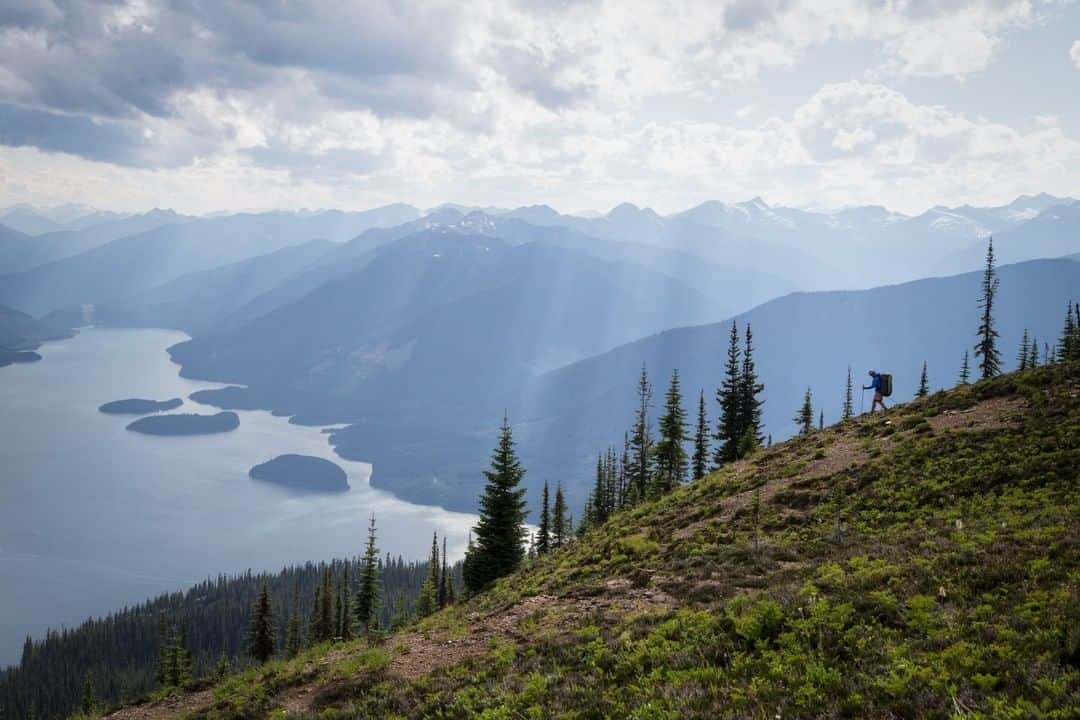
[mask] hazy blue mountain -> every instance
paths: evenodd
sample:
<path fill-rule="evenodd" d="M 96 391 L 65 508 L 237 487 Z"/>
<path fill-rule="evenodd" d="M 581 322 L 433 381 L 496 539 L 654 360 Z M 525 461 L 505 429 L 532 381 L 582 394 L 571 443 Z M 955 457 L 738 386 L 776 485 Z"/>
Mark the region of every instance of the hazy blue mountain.
<path fill-rule="evenodd" d="M 0 272 L 12 272 L 29 266 L 25 264 L 27 258 L 32 257 L 35 251 L 35 238 L 6 225 L 0 224 Z"/>
<path fill-rule="evenodd" d="M 65 229 L 38 235 L 22 245 L 24 249 L 18 256 L 8 260 L 3 250 L 4 242 L 0 237 L 0 268 L 4 274 L 17 272 L 75 255 L 123 237 L 137 234 L 168 225 L 186 222 L 192 219 L 167 210 L 156 209 L 143 214 L 107 220 L 82 229 Z"/>
<path fill-rule="evenodd" d="M 0 346 L 12 349 L 32 349 L 37 347 L 42 341 L 66 338 L 71 336 L 71 329 L 35 318 L 10 306 L 0 305 Z"/>
<path fill-rule="evenodd" d="M 1080 250 L 1080 202 L 1073 201 L 1065 204 L 1052 206 L 1043 210 L 1036 216 L 994 235 L 995 253 L 1001 262 L 1006 263 L 1038 258 L 1053 258 L 1065 256 Z M 958 252 L 945 259 L 942 265 L 944 270 L 977 266 L 985 254 L 985 242 L 971 243 Z"/>
<path fill-rule="evenodd" d="M 826 262 L 809 253 L 803 248 L 778 243 L 773 236 L 763 233 L 756 236 L 737 233 L 723 227 L 703 224 L 690 216 L 677 215 L 665 217 L 648 208 L 642 208 L 624 202 L 602 217 L 588 218 L 558 214 L 545 206 L 536 206 L 509 211 L 504 217 L 525 220 L 531 224 L 564 226 L 591 237 L 658 247 L 698 256 L 710 262 L 728 267 L 739 267 L 776 276 L 797 287 L 815 287 L 829 284 L 835 273 Z"/>
<path fill-rule="evenodd" d="M 922 361 L 928 362 L 931 389 L 955 385 L 963 353 L 973 348 L 978 318 L 979 272 L 857 291 L 796 293 L 774 300 L 736 317 L 741 332 L 749 321 L 754 329 L 757 368 L 765 385 L 764 423 L 777 440 L 794 432 L 793 417 L 808 385 L 813 389 L 815 414 L 823 408 L 827 424 L 839 418 L 847 369 L 850 364 L 856 385 L 856 408 L 870 367 L 894 374 L 894 402 L 909 399 L 917 387 Z M 541 474 L 588 472 L 586 467 L 548 466 L 560 458 L 580 458 L 604 444 L 621 442 L 620 429 L 630 426 L 635 399 L 635 383 L 644 361 L 654 386 L 654 404 L 659 407 L 670 372 L 678 367 L 688 399 L 704 388 L 712 417 L 718 410 L 713 397 L 721 378 L 731 320 L 719 323 L 668 330 L 547 374 L 536 383 L 514 413 L 528 430 L 522 440 L 523 452 Z M 1011 370 L 1024 327 L 1052 344 L 1059 336 L 1068 300 L 1077 298 L 1080 285 L 1080 264 L 1065 260 L 1045 260 L 1004 266 L 1000 270 L 1001 286 L 996 315 L 1005 367 Z"/>
<path fill-rule="evenodd" d="M 496 383 L 506 393 L 523 378 L 588 355 L 636 336 L 642 328 L 660 329 L 684 318 L 720 317 L 715 302 L 667 276 L 635 265 L 605 262 L 568 249 L 536 243 L 513 245 L 498 238 L 458 233 L 448 228 L 433 228 L 400 240 L 376 253 L 368 264 L 238 328 L 198 337 L 172 349 L 186 376 L 245 383 L 287 399 L 291 408 L 348 420 L 383 404 L 392 412 L 440 411 L 439 396 L 452 405 L 484 383 L 497 403 Z M 490 372 L 476 374 L 477 369 L 491 365 Z"/>
<path fill-rule="evenodd" d="M 197 334 L 219 325 L 223 317 L 309 268 L 338 245 L 328 240 L 312 240 L 307 242 L 223 266 L 182 276 L 134 297 L 128 305 L 137 319 L 133 324 L 181 329 L 190 334 Z"/>
<path fill-rule="evenodd" d="M 27 235 L 37 235 L 62 229 L 62 224 L 54 221 L 38 213 L 35 209 L 28 205 L 21 204 L 4 209 L 0 216 L 0 223 Z"/>

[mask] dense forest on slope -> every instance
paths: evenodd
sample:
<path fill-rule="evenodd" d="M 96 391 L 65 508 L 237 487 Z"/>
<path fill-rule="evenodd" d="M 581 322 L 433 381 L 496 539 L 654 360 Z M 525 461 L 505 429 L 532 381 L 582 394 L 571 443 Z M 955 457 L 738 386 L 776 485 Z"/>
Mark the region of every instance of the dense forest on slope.
<path fill-rule="evenodd" d="M 300 615 L 305 624 L 312 613 L 316 591 L 327 568 L 331 571 L 335 589 L 343 577 L 344 560 L 287 567 L 276 573 L 253 573 L 209 579 L 183 592 L 165 594 L 100 619 L 91 619 L 75 629 L 50 630 L 43 639 L 27 638 L 19 665 L 0 671 L 0 718 L 31 718 L 31 708 L 40 720 L 65 717 L 77 708 L 86 677 L 91 677 L 96 696 L 107 705 L 128 702 L 144 696 L 155 687 L 154 676 L 159 650 L 159 621 L 163 617 L 172 631 L 185 631 L 195 679 L 211 675 L 223 652 L 233 667 L 242 667 L 248 662 L 245 645 L 252 605 L 264 583 L 268 588 L 276 614 L 277 638 L 284 644 L 292 611 L 294 591 L 299 590 Z M 429 572 L 429 561 L 415 562 L 387 556 L 380 563 L 381 599 L 378 609 L 380 624 L 389 628 L 395 609 L 413 614 L 424 581 Z M 461 585 L 461 562 L 448 567 L 456 585 Z M 351 560 L 350 594 L 355 592 L 357 559 Z"/>
<path fill-rule="evenodd" d="M 533 717 L 721 718 L 726 717 L 1075 717 L 1080 710 L 1080 523 L 1076 468 L 1080 466 L 1080 363 L 1067 362 L 1002 376 L 922 398 L 880 415 L 858 417 L 765 449 L 652 501 L 621 511 L 564 548 L 541 556 L 468 602 L 449 607 L 390 639 L 313 648 L 294 660 L 280 660 L 231 676 L 213 688 L 111 715 L 118 720 L 145 716 L 202 718 Z"/>

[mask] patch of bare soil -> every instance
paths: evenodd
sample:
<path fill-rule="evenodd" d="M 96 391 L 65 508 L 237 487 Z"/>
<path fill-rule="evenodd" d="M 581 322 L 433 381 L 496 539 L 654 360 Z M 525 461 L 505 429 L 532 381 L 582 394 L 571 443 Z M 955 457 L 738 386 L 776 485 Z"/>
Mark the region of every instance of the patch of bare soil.
<path fill-rule="evenodd" d="M 166 720 L 178 717 L 182 714 L 208 706 L 213 698 L 210 689 L 196 692 L 172 695 L 156 703 L 140 705 L 122 709 L 107 715 L 103 716 L 104 720 Z"/>
<path fill-rule="evenodd" d="M 1022 398 L 992 398 L 964 410 L 947 410 L 936 416 L 929 419 L 929 423 L 935 432 L 944 430 L 965 431 L 998 429 L 1007 427 L 1013 423 L 1027 405 L 1027 401 Z"/>
<path fill-rule="evenodd" d="M 483 656 L 489 652 L 493 641 L 516 642 L 524 640 L 519 627 L 523 621 L 539 613 L 564 612 L 579 616 L 601 613 L 621 616 L 674 606 L 676 602 L 670 595 L 655 587 L 635 587 L 627 578 L 608 580 L 599 593 L 580 597 L 571 596 L 561 597 L 543 594 L 527 598 L 508 608 L 487 614 L 473 613 L 468 616 L 469 634 L 456 638 L 447 633 L 430 633 L 410 632 L 388 638 L 387 645 L 395 655 L 388 669 L 389 676 L 407 681 L 418 679 L 440 669 Z M 280 707 L 290 715 L 299 715 L 312 711 L 314 701 L 321 689 L 319 680 L 292 689 L 280 700 Z"/>

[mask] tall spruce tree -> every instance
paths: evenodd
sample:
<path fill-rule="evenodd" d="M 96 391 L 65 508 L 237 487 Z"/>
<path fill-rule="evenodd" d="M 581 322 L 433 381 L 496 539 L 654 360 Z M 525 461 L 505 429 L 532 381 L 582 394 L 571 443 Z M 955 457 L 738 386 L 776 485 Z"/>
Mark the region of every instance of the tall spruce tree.
<path fill-rule="evenodd" d="M 166 686 L 171 675 L 170 668 L 171 655 L 168 625 L 164 609 L 158 615 L 158 654 L 155 666 L 154 682 L 159 687 Z M 24 658 L 22 666 L 27 668 L 28 664 L 26 659 L 29 655 L 24 648 Z"/>
<path fill-rule="evenodd" d="M 921 398 L 925 398 L 929 393 L 927 362 L 924 360 L 921 372 L 919 385 L 916 393 L 916 397 Z"/>
<path fill-rule="evenodd" d="M 1062 362 L 1075 359 L 1078 354 L 1077 343 L 1078 345 L 1078 328 L 1080 325 L 1074 315 L 1072 300 L 1068 305 L 1065 321 L 1060 339 L 1057 344 L 1057 360 Z M 1080 309 L 1080 303 L 1076 306 Z"/>
<path fill-rule="evenodd" d="M 665 398 L 665 411 L 658 424 L 660 436 L 655 446 L 655 470 L 653 486 L 653 494 L 657 496 L 665 494 L 685 483 L 688 470 L 688 460 L 685 448 L 686 434 L 686 413 L 682 406 L 681 386 L 677 368 L 673 373 Z"/>
<path fill-rule="evenodd" d="M 91 674 L 88 671 L 84 676 L 79 708 L 81 714 L 88 717 L 94 715 L 97 709 L 97 701 Z"/>
<path fill-rule="evenodd" d="M 274 618 L 268 586 L 264 584 L 253 606 L 248 633 L 248 654 L 258 663 L 264 663 L 272 657 L 276 649 Z"/>
<path fill-rule="evenodd" d="M 300 594 L 299 579 L 294 584 L 293 595 L 289 618 L 286 635 L 285 648 L 285 653 L 288 658 L 293 658 L 299 653 L 303 645 L 303 623 L 300 608 Z"/>
<path fill-rule="evenodd" d="M 476 528 L 476 543 L 474 551 L 471 592 L 477 592 L 487 587 L 497 579 L 511 573 L 519 567 L 524 557 L 523 541 L 525 537 L 526 504 L 523 499 L 525 490 L 519 487 L 525 471 L 517 458 L 509 419 L 504 416 L 497 446 L 492 455 L 491 469 L 484 472 L 487 482 L 480 503 L 479 519 Z"/>
<path fill-rule="evenodd" d="M 807 435 L 813 430 L 813 420 L 812 393 L 808 386 L 803 401 L 798 412 L 793 419 L 800 429 L 800 434 Z"/>
<path fill-rule="evenodd" d="M 843 420 L 848 420 L 853 417 L 854 413 L 853 402 L 853 381 L 851 368 L 849 364 L 847 371 L 847 375 L 844 399 L 841 418 Z"/>
<path fill-rule="evenodd" d="M 977 333 L 978 341 L 975 347 L 975 357 L 979 359 L 979 366 L 982 380 L 993 377 L 1001 373 L 1001 360 L 997 345 L 999 334 L 996 329 L 993 312 L 999 281 L 996 272 L 992 238 L 989 239 L 979 307 L 982 312 Z"/>
<path fill-rule="evenodd" d="M 373 513 L 369 521 L 369 531 L 364 555 L 359 570 L 359 586 L 353 606 L 353 623 L 356 634 L 368 635 L 377 630 L 378 622 L 377 612 L 379 603 L 379 552 L 377 546 L 376 519 Z"/>
<path fill-rule="evenodd" d="M 630 470 L 630 490 L 633 503 L 644 499 L 647 492 L 652 468 L 652 443 L 650 419 L 649 415 L 652 404 L 652 392 L 645 365 L 643 362 L 638 387 L 638 405 L 631 435 L 632 464 Z"/>
<path fill-rule="evenodd" d="M 1027 363 L 1029 369 L 1033 369 L 1039 366 L 1039 346 L 1037 337 L 1033 335 L 1029 348 L 1028 362 Z"/>
<path fill-rule="evenodd" d="M 969 352 L 965 350 L 958 379 L 959 385 L 965 385 L 970 383 L 970 369 Z"/>
<path fill-rule="evenodd" d="M 441 566 L 439 576 L 438 606 L 441 610 L 449 605 L 449 587 L 450 579 L 448 570 L 447 555 L 446 551 L 447 547 L 446 537 L 444 535 L 442 549 Z"/>
<path fill-rule="evenodd" d="M 1023 371 L 1028 369 L 1028 363 L 1030 355 L 1030 341 L 1028 329 L 1025 328 L 1022 336 L 1020 345 L 1017 356 L 1017 371 Z"/>
<path fill-rule="evenodd" d="M 549 504 L 549 485 L 545 479 L 542 492 L 541 510 L 539 519 L 539 523 L 536 541 L 536 550 L 539 555 L 547 554 L 551 548 L 551 516 Z"/>
<path fill-rule="evenodd" d="M 416 612 L 419 618 L 425 617 L 435 612 L 438 608 L 439 564 L 439 555 L 437 533 L 433 533 L 433 537 L 428 559 L 426 576 L 417 599 Z"/>
<path fill-rule="evenodd" d="M 552 526 L 552 549 L 559 549 L 569 540 L 572 526 L 567 515 L 567 507 L 564 493 L 561 482 L 558 482 L 556 491 L 553 511 Z"/>
<path fill-rule="evenodd" d="M 352 590 L 349 567 L 351 562 L 346 558 L 343 563 L 341 590 L 339 594 L 339 602 L 338 613 L 339 617 L 338 630 L 338 635 L 345 641 L 350 641 L 353 636 L 352 629 L 353 621 L 351 604 Z"/>
<path fill-rule="evenodd" d="M 704 477 L 708 471 L 709 455 L 709 426 L 703 389 L 699 393 L 698 412 L 694 438 L 694 450 L 691 462 L 692 476 L 695 481 Z"/>
<path fill-rule="evenodd" d="M 758 381 L 753 354 L 753 335 L 751 327 L 747 322 L 742 357 L 742 365 L 739 380 L 738 417 L 738 427 L 739 441 L 737 447 L 738 457 L 745 457 L 762 445 L 763 439 L 761 428 L 762 402 L 759 397 L 765 386 Z"/>
<path fill-rule="evenodd" d="M 186 626 L 181 625 L 178 634 L 176 645 L 176 659 L 175 663 L 176 669 L 176 686 L 180 688 L 186 688 L 191 684 L 194 678 L 194 659 L 189 645 Z"/>
<path fill-rule="evenodd" d="M 479 585 L 479 580 L 476 575 L 475 570 L 476 547 L 473 538 L 472 532 L 470 528 L 467 537 L 467 544 L 462 566 L 462 576 L 466 597 L 472 594 L 469 588 Z"/>
<path fill-rule="evenodd" d="M 715 438 L 717 445 L 714 451 L 714 464 L 717 468 L 738 458 L 738 446 L 740 438 L 740 405 L 741 379 L 740 344 L 737 324 L 733 320 L 730 335 L 724 377 L 717 391 L 717 400 L 720 407 L 720 413 Z"/>

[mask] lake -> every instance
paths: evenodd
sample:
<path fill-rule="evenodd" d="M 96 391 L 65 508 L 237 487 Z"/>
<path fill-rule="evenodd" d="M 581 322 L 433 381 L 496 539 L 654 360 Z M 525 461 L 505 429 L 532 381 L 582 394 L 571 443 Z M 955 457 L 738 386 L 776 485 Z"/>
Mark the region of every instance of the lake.
<path fill-rule="evenodd" d="M 45 344 L 40 362 L 0 370 L 0 665 L 17 662 L 27 632 L 38 638 L 49 627 L 69 626 L 165 591 L 180 590 L 207 576 L 246 570 L 276 570 L 285 565 L 362 553 L 369 513 L 377 516 L 379 550 L 408 558 L 426 558 L 433 530 L 447 535 L 451 557 L 461 556 L 474 516 L 408 503 L 368 486 L 371 465 L 338 459 L 320 428 L 298 426 L 264 411 L 240 411 L 240 428 L 225 434 L 188 437 L 154 437 L 125 430 L 135 416 L 100 414 L 97 407 L 121 398 L 185 399 L 176 412 L 217 412 L 186 398 L 194 391 L 221 385 L 181 378 L 164 349 L 188 337 L 178 331 L 89 329 L 72 339 Z M 300 495 L 247 477 L 250 467 L 289 452 L 332 459 L 347 472 L 352 490 L 340 495 Z"/>

